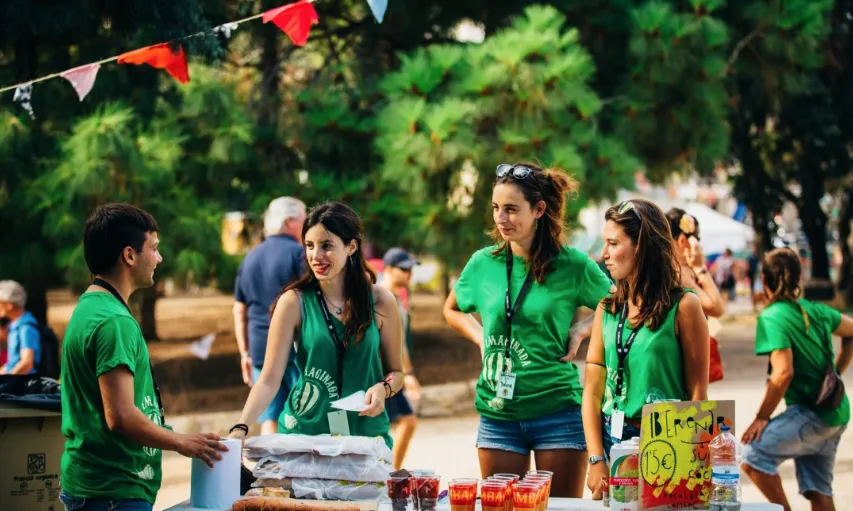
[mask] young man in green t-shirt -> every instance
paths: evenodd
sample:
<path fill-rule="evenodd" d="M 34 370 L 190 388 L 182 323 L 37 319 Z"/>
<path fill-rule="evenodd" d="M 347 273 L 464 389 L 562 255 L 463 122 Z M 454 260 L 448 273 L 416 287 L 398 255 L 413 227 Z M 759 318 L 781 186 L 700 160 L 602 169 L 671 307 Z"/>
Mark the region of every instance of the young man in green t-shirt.
<path fill-rule="evenodd" d="M 88 268 L 95 277 L 93 283 L 80 298 L 66 329 L 62 351 L 62 431 L 66 439 L 61 466 L 61 499 L 67 510 L 86 511 L 105 509 L 120 511 L 151 511 L 161 483 L 161 450 L 177 451 L 184 456 L 203 459 L 210 467 L 227 449 L 214 434 L 187 435 L 175 433 L 165 424 L 162 405 L 141 329 L 125 304 L 135 290 L 152 286 L 155 267 L 161 262 L 156 220 L 148 213 L 129 204 L 108 204 L 97 209 L 86 222 L 84 234 L 84 252 Z"/>

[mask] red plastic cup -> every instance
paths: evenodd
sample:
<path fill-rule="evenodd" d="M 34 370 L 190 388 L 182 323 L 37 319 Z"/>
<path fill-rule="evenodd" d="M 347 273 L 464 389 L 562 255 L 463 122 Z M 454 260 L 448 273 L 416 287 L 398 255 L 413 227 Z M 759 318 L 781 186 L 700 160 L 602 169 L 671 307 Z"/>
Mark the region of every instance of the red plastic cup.
<path fill-rule="evenodd" d="M 449 484 L 448 489 L 451 511 L 474 511 L 476 502 L 478 483 L 478 479 L 454 479 Z"/>
<path fill-rule="evenodd" d="M 506 481 L 508 483 L 507 490 L 507 497 L 505 503 L 504 511 L 513 511 L 513 489 L 515 485 L 519 483 L 519 476 L 514 474 L 506 474 L 502 473 L 491 476 L 491 479 Z"/>
<path fill-rule="evenodd" d="M 504 511 L 505 509 L 507 494 L 507 490 L 509 486 L 509 481 L 504 481 L 491 479 L 487 479 L 482 482 L 480 486 L 480 494 L 481 506 L 483 511 Z"/>
<path fill-rule="evenodd" d="M 543 485 L 538 484 L 532 483 L 520 483 L 513 488 L 513 504 L 515 510 L 524 511 L 536 511 L 541 504 L 541 496 L 543 492 Z"/>

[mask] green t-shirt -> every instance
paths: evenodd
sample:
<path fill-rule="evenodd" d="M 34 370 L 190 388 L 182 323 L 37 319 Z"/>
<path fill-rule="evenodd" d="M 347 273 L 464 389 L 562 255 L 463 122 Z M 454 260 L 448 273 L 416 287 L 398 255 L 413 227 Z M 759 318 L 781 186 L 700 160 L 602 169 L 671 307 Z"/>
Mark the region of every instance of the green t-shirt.
<path fill-rule="evenodd" d="M 161 481 L 161 450 L 143 446 L 108 430 L 98 380 L 99 376 L 120 366 L 125 366 L 133 373 L 135 406 L 156 424 L 162 425 L 150 370 L 148 350 L 138 324 L 123 305 L 109 293 L 90 292 L 82 295 L 71 317 L 65 333 L 62 349 L 62 431 L 66 439 L 61 465 L 61 482 L 63 490 L 76 497 L 84 498 L 139 499 L 154 503 Z"/>
<path fill-rule="evenodd" d="M 301 293 L 302 321 L 296 354 L 301 376 L 291 392 L 279 420 L 278 432 L 311 435 L 330 434 L 328 412 L 337 411 L 330 406 L 331 402 L 359 391 L 365 391 L 384 379 L 380 348 L 380 335 L 375 318 L 366 331 L 363 339 L 356 345 L 350 343 L 343 360 L 343 385 L 339 382 L 338 357 L 336 346 L 326 324 L 318 298 L 313 292 L 306 291 Z M 389 418 L 386 411 L 375 417 L 359 416 L 358 412 L 347 412 L 348 427 L 351 435 L 382 437 L 390 449 L 393 445 L 389 432 Z M 340 339 L 344 338 L 344 324 L 330 313 L 330 317 Z"/>
<path fill-rule="evenodd" d="M 795 304 L 788 302 L 775 302 L 764 309 L 759 316 L 757 326 L 755 351 L 756 355 L 769 355 L 773 350 L 792 349 L 793 363 L 794 376 L 785 394 L 786 405 L 801 405 L 812 409 L 823 381 L 827 361 L 831 359 L 834 367 L 831 339 L 832 334 L 841 324 L 841 313 L 829 306 L 800 299 L 799 303 L 808 315 L 810 327 L 807 335 L 805 331 L 805 322 L 800 310 Z M 816 411 L 821 419 L 829 426 L 845 426 L 850 420 L 850 405 L 846 394 L 842 403 L 836 410 Z"/>
<path fill-rule="evenodd" d="M 641 326 L 629 350 L 624 369 L 622 392 L 617 402 L 615 398 L 618 361 L 616 345 L 616 334 L 622 310 L 613 312 L 604 309 L 602 319 L 602 336 L 607 377 L 602 407 L 602 412 L 606 415 L 612 415 L 614 408 L 623 411 L 628 419 L 638 419 L 642 418 L 642 409 L 650 392 L 655 392 L 660 398 L 667 399 L 688 400 L 689 396 L 686 389 L 682 351 L 675 330 L 678 306 L 677 302 L 668 313 L 664 322 L 653 332 L 645 326 Z M 626 319 L 621 342 L 626 343 L 634 330 Z"/>
<path fill-rule="evenodd" d="M 534 281 L 527 296 L 513 319 L 509 369 L 517 375 L 513 398 L 509 400 L 496 397 L 497 384 L 504 365 L 506 327 L 504 299 L 507 287 L 505 251 L 493 256 L 494 246 L 481 249 L 469 259 L 454 288 L 459 309 L 466 313 L 479 313 L 483 324 L 485 351 L 481 374 L 478 380 L 475 405 L 481 416 L 501 420 L 524 420 L 538 418 L 581 403 L 582 393 L 577 365 L 559 361 L 567 352 L 570 326 L 576 309 L 580 306 L 595 308 L 611 287 L 611 282 L 585 253 L 565 246 L 555 258 L 553 269 L 542 285 Z M 523 258 L 514 256 L 511 291 L 514 306 L 528 271 Z"/>

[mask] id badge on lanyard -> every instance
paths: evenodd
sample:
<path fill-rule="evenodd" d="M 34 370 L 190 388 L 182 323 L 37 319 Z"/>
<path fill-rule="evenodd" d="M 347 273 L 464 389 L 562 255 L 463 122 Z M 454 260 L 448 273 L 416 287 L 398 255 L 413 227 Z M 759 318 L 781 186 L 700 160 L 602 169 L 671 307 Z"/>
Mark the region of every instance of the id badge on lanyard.
<path fill-rule="evenodd" d="M 617 327 L 616 336 L 616 344 L 618 365 L 617 366 L 616 389 L 614 396 L 614 409 L 611 415 L 611 437 L 617 438 L 621 441 L 624 430 L 625 414 L 623 410 L 618 410 L 618 405 L 622 400 L 622 390 L 624 386 L 624 370 L 628 355 L 641 325 L 637 326 L 632 332 L 624 345 L 622 341 L 624 328 L 628 312 L 627 303 L 623 307 Z"/>
<path fill-rule="evenodd" d="M 511 355 L 512 331 L 512 323 L 514 315 L 518 312 L 521 304 L 529 291 L 532 284 L 533 277 L 532 273 L 528 272 L 523 285 L 517 297 L 514 305 L 511 304 L 511 281 L 512 275 L 513 257 L 510 246 L 507 245 L 506 250 L 507 288 L 505 299 L 505 308 L 506 336 L 505 341 L 504 364 L 500 369 L 496 394 L 498 398 L 509 400 L 513 399 L 517 379 L 517 375 L 509 370 L 509 362 Z"/>
<path fill-rule="evenodd" d="M 333 342 L 335 345 L 338 357 L 338 396 L 342 397 L 343 393 L 344 379 L 344 373 L 343 368 L 346 351 L 348 346 L 344 340 L 340 339 L 335 329 L 323 295 L 318 284 L 315 288 L 315 292 L 328 329 Z M 350 429 L 348 423 L 347 411 L 340 410 L 327 413 L 330 435 L 350 436 Z"/>

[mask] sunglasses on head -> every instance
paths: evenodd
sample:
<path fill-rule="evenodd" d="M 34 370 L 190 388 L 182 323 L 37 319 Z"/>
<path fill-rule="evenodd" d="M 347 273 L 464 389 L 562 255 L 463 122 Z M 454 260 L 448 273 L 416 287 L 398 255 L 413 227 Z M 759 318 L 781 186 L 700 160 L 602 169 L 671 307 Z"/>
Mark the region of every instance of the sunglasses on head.
<path fill-rule="evenodd" d="M 510 174 L 516 179 L 523 179 L 529 176 L 533 171 L 533 169 L 523 165 L 499 164 L 496 169 L 496 174 L 498 178 L 503 178 Z"/>
<path fill-rule="evenodd" d="M 629 211 L 633 211 L 638 220 L 642 221 L 640 214 L 631 200 L 625 200 L 619 207 L 617 212 L 621 215 L 626 213 Z"/>

